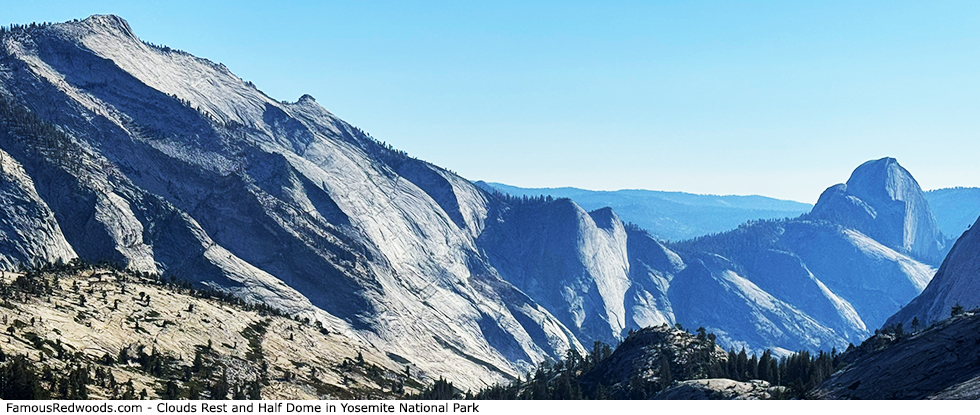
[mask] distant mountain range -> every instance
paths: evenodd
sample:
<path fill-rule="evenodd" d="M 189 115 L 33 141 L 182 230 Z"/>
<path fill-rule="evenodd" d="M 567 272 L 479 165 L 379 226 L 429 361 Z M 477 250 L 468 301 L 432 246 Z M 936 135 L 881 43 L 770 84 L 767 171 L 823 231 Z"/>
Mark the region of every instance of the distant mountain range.
<path fill-rule="evenodd" d="M 519 197 L 533 197 L 548 196 L 571 199 L 588 211 L 610 206 L 625 221 L 638 225 L 656 238 L 666 241 L 678 241 L 731 230 L 748 221 L 796 217 L 811 210 L 813 206 L 809 204 L 760 196 L 723 196 L 649 190 L 632 190 L 598 191 L 570 187 L 552 188 L 523 188 L 495 182 L 476 181 L 475 185 L 488 190 L 497 191 Z M 936 218 L 938 227 L 945 236 L 954 238 L 965 230 L 980 213 L 980 188 L 958 187 L 926 191 L 925 196 Z"/>
<path fill-rule="evenodd" d="M 597 341 L 618 344 L 632 330 L 661 325 L 705 328 L 717 334 L 717 346 L 784 355 L 794 350 L 842 349 L 865 338 L 925 288 L 950 245 L 915 179 L 892 158 L 873 160 L 858 167 L 846 183 L 830 187 L 813 206 L 765 198 L 659 194 L 675 235 L 710 235 L 666 243 L 665 237 L 628 224 L 608 202 L 590 210 L 570 198 L 516 195 L 476 185 L 445 169 L 408 156 L 333 115 L 306 94 L 293 103 L 274 100 L 220 64 L 140 40 L 121 17 L 101 15 L 65 23 L 19 26 L 0 29 L 0 269 L 10 271 L 52 263 L 111 263 L 135 273 L 153 274 L 264 306 L 330 334 L 321 347 L 367 347 L 373 364 L 390 370 L 408 367 L 416 380 L 446 379 L 472 390 L 516 379 L 542 364 L 584 352 Z M 617 193 L 611 200 L 644 212 L 655 192 Z M 118 345 L 146 340 L 136 336 L 83 349 L 92 359 L 119 354 Z M 45 334 L 51 342 L 79 343 L 67 329 Z M 329 376 L 327 388 L 354 389 L 342 376 Z M 185 370 L 177 355 L 174 374 Z M 180 375 L 167 380 L 187 387 Z M 699 216 L 724 218 L 698 222 Z"/>
<path fill-rule="evenodd" d="M 610 206 L 624 220 L 635 224 L 648 231 L 656 238 L 668 241 L 675 241 L 689 239 L 699 236 L 731 230 L 749 220 L 795 217 L 810 211 L 813 205 L 759 196 L 721 196 L 647 190 L 594 191 L 569 187 L 557 188 L 523 188 L 497 183 L 479 181 L 475 184 L 485 189 L 498 191 L 518 197 L 552 196 L 556 198 L 570 198 L 588 211 Z"/>
<path fill-rule="evenodd" d="M 927 191 L 925 197 L 936 216 L 938 227 L 946 237 L 955 240 L 980 216 L 980 188 L 957 187 Z"/>
<path fill-rule="evenodd" d="M 844 349 L 850 343 L 860 342 L 926 287 L 948 247 L 925 196 L 911 174 L 890 157 L 865 163 L 857 168 L 847 182 L 827 188 L 811 212 L 792 218 L 757 220 L 741 224 L 737 229 L 664 245 L 640 229 L 631 229 L 627 237 L 633 288 L 645 287 L 643 291 L 626 296 L 637 317 L 645 316 L 639 326 L 678 322 L 691 326 L 702 326 L 717 334 L 722 345 L 745 347 L 758 352 L 767 347 L 784 354 L 791 350 Z M 648 304 L 656 304 L 657 313 L 649 312 Z"/>

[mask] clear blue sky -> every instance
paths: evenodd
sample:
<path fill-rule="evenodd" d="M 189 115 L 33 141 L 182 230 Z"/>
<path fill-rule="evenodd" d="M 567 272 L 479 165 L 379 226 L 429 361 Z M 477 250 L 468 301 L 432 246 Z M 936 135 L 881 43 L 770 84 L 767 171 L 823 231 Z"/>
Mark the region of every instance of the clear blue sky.
<path fill-rule="evenodd" d="M 580 2 L 470 1 L 422 2 L 388 1 L 353 2 L 185 1 L 135 2 L 23 2 L 6 2 L 0 15 L 1 24 L 67 20 L 111 12 L 127 19 L 139 37 L 221 62 L 274 98 L 292 101 L 307 92 L 329 110 L 410 154 L 458 172 L 465 177 L 529 187 L 571 186 L 595 189 L 640 188 L 722 194 L 758 194 L 813 203 L 825 187 L 846 180 L 851 170 L 865 160 L 894 156 L 927 188 L 980 185 L 980 1 L 919 2 L 887 1 Z"/>

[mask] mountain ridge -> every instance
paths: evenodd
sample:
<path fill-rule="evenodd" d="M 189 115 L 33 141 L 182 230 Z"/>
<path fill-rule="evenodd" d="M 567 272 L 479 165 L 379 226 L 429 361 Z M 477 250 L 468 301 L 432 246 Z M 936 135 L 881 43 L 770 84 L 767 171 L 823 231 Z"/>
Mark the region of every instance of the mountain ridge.
<path fill-rule="evenodd" d="M 178 276 L 318 319 L 335 321 L 348 335 L 371 343 L 392 345 L 391 351 L 466 386 L 474 387 L 519 374 L 523 368 L 582 345 L 548 312 L 526 296 L 522 298 L 485 263 L 473 241 L 490 202 L 484 194 L 440 169 L 388 148 L 305 98 L 289 105 L 274 101 L 218 64 L 137 40 L 118 17 L 96 16 L 86 20 L 13 30 L 4 34 L 0 62 L 0 94 L 33 115 L 31 122 L 9 120 L 0 147 L 17 149 L 12 157 L 39 184 L 41 197 L 53 210 L 60 230 L 82 260 L 117 262 L 132 269 Z M 35 135 L 33 124 L 51 126 L 50 145 L 40 153 L 24 143 Z M 497 348 L 521 349 L 524 359 L 507 360 Z"/>
<path fill-rule="evenodd" d="M 975 363 L 980 357 L 980 350 L 976 346 L 980 341 L 977 334 L 980 330 L 980 315 L 966 312 L 922 329 L 915 328 L 913 332 L 893 328 L 878 333 L 859 347 L 843 355 L 841 359 L 852 360 L 849 366 L 828 379 L 811 396 L 818 399 L 980 399 L 980 372 Z"/>
<path fill-rule="evenodd" d="M 670 245 L 622 220 L 621 213 L 608 208 L 586 209 L 570 199 L 512 197 L 483 189 L 445 169 L 407 156 L 333 115 L 306 94 L 294 103 L 275 101 L 219 64 L 139 40 L 120 17 L 97 16 L 80 21 L 0 31 L 0 148 L 4 173 L 0 178 L 0 229 L 13 248 L 0 253 L 3 267 L 29 266 L 34 261 L 107 261 L 131 270 L 173 277 L 273 307 L 289 315 L 329 323 L 330 330 L 385 351 L 392 364 L 408 361 L 428 378 L 443 377 L 462 387 L 477 389 L 516 377 L 596 341 L 615 343 L 637 328 L 681 323 L 717 331 L 719 344 L 787 354 L 790 350 L 845 346 L 885 319 L 866 310 L 879 303 L 887 315 L 918 293 L 932 275 L 929 267 L 841 224 L 802 217 L 746 223 L 731 232 Z M 806 288 L 795 298 L 774 276 L 785 272 Z M 837 255 L 857 264 L 859 272 L 850 272 L 823 258 Z M 811 236 L 826 242 L 822 247 L 805 247 Z M 38 237 L 16 237 L 19 229 L 32 229 Z M 862 286 L 887 287 L 885 295 Z"/>
<path fill-rule="evenodd" d="M 681 240 L 733 229 L 747 220 L 764 219 L 798 216 L 810 210 L 811 205 L 792 201 L 786 201 L 759 196 L 740 196 L 736 195 L 722 196 L 634 189 L 626 189 L 615 191 L 593 191 L 571 187 L 555 188 L 523 188 L 497 183 L 477 181 L 476 185 L 486 190 L 503 192 L 515 196 L 550 196 L 571 198 L 588 210 L 612 207 L 625 221 L 637 224 L 662 240 Z"/>
<path fill-rule="evenodd" d="M 937 221 L 942 232 L 948 239 L 947 245 L 951 246 L 960 235 L 973 224 L 975 219 L 980 215 L 980 188 L 972 187 L 955 187 L 927 191 L 925 195 L 930 205 L 937 216 Z"/>

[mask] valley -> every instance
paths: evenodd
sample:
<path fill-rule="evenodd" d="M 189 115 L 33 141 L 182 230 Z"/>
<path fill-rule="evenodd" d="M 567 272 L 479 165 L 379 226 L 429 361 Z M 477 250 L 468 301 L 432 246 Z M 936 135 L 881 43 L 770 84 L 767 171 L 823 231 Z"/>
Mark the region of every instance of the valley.
<path fill-rule="evenodd" d="M 855 353 L 900 327 L 943 325 L 955 305 L 968 312 L 979 305 L 976 225 L 961 235 L 947 233 L 978 212 L 971 189 L 928 191 L 893 157 L 862 162 L 843 183 L 830 184 L 813 206 L 773 199 L 640 191 L 590 193 L 576 189 L 523 189 L 472 181 L 397 149 L 331 113 L 306 94 L 294 102 L 275 100 L 222 64 L 140 39 L 126 20 L 113 14 L 60 23 L 14 25 L 0 29 L 0 267 L 2 271 L 5 375 L 23 382 L 7 395 L 75 399 L 188 398 L 336 399 L 479 396 L 579 399 L 845 397 L 818 385 L 850 365 L 861 367 Z M 943 387 L 963 387 L 958 377 Z M 924 345 L 914 337 L 900 345 Z"/>

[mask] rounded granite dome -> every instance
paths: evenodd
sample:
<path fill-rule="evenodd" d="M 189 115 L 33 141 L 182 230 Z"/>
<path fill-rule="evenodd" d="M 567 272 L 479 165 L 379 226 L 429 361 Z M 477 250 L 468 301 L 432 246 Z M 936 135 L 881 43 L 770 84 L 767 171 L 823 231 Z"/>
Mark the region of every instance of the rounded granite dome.
<path fill-rule="evenodd" d="M 827 220 L 857 230 L 891 248 L 929 263 L 938 264 L 942 259 L 943 238 L 924 194 L 914 177 L 892 157 L 865 162 L 852 173 L 846 184 L 838 184 L 827 189 L 821 196 L 811 213 L 814 218 Z"/>

